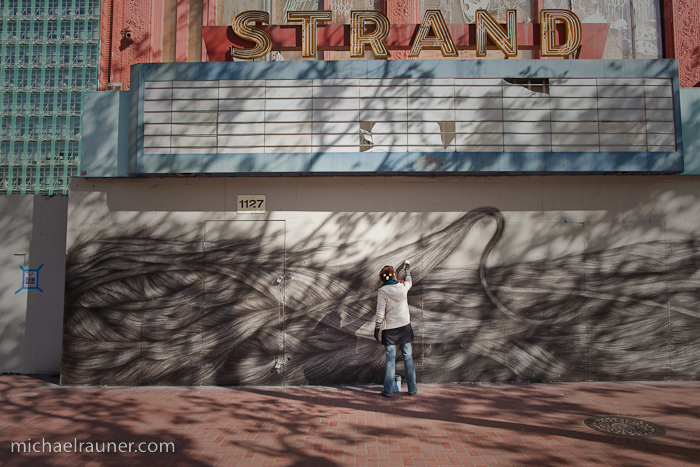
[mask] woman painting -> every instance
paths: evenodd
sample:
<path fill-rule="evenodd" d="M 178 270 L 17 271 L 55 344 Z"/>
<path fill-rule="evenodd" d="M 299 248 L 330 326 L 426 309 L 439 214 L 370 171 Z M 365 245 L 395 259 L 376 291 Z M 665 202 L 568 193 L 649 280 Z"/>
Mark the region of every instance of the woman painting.
<path fill-rule="evenodd" d="M 378 293 L 374 335 L 376 340 L 380 341 L 379 334 L 381 330 L 381 342 L 385 345 L 386 357 L 385 375 L 382 396 L 392 397 L 395 372 L 396 347 L 401 346 L 409 395 L 417 394 L 416 378 L 411 346 L 414 336 L 410 321 L 410 313 L 407 298 L 407 294 L 412 285 L 412 281 L 409 268 L 409 262 L 405 261 L 403 265 L 406 275 L 403 281 L 398 280 L 396 272 L 392 266 L 386 266 L 381 269 L 379 276 L 383 283 Z"/>

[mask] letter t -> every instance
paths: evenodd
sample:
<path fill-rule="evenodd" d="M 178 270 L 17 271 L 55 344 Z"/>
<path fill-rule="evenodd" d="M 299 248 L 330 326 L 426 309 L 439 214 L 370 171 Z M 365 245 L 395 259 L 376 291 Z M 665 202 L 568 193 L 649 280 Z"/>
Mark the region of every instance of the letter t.
<path fill-rule="evenodd" d="M 317 26 L 318 21 L 331 21 L 333 13 L 329 10 L 324 10 L 320 11 L 287 11 L 287 22 L 302 22 L 302 51 L 303 57 L 314 57 L 317 52 Z"/>

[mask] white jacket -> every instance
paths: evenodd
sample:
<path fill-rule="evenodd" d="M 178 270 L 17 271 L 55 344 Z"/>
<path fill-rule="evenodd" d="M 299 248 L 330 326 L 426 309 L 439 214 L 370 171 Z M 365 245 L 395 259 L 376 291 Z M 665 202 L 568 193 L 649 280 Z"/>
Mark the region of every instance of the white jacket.
<path fill-rule="evenodd" d="M 392 329 L 401 327 L 410 323 L 410 313 L 407 298 L 407 294 L 412 285 L 412 280 L 409 272 L 407 272 L 404 283 L 400 283 L 389 285 L 385 285 L 380 288 L 378 293 L 376 314 L 375 315 L 375 327 L 383 329 Z"/>

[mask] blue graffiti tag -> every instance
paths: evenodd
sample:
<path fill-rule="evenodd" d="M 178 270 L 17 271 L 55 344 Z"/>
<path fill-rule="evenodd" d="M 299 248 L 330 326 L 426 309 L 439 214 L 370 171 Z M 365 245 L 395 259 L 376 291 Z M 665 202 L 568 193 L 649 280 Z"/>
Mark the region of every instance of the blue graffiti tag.
<path fill-rule="evenodd" d="M 43 267 L 43 263 L 36 269 L 25 269 L 24 267 L 20 266 L 23 272 L 22 287 L 15 292 L 15 295 L 22 290 L 27 289 L 36 289 L 43 293 L 43 290 L 39 286 L 39 270 Z"/>

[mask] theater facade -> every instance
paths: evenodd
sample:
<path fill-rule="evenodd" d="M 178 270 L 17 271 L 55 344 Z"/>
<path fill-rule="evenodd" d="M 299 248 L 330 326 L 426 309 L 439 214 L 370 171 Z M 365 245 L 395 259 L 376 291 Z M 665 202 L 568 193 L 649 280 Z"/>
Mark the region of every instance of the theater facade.
<path fill-rule="evenodd" d="M 700 127 L 700 99 L 684 61 L 669 52 L 663 2 L 635 0 L 618 3 L 531 1 L 408 2 L 413 7 L 401 12 L 394 2 L 204 2 L 186 11 L 162 1 L 124 31 L 115 17 L 101 27 L 113 34 L 111 59 L 101 63 L 101 89 L 84 96 L 80 176 L 72 179 L 68 198 L 61 364 L 62 385 L 285 385 L 378 383 L 383 377 L 384 349 L 372 336 L 380 267 L 411 261 L 414 285 L 408 296 L 415 335 L 414 356 L 419 383 L 697 379 L 700 375 L 699 246 L 700 192 L 697 132 Z M 166 28 L 170 19 L 190 32 L 186 39 Z"/>

